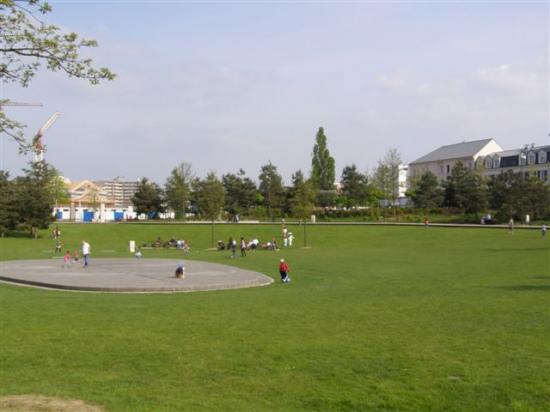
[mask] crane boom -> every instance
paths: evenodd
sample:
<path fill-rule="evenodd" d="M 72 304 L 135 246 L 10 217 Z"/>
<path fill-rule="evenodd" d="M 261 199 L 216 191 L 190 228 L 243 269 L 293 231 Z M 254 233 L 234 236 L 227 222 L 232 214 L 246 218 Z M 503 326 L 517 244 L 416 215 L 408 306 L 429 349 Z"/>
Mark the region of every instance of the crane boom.
<path fill-rule="evenodd" d="M 33 140 L 33 144 L 35 151 L 35 161 L 38 162 L 43 160 L 44 146 L 42 140 L 44 134 L 55 122 L 61 114 L 60 112 L 55 112 L 44 124 L 38 131 L 35 136 Z"/>
<path fill-rule="evenodd" d="M 42 103 L 32 102 L 16 102 L 9 100 L 2 101 L 0 101 L 0 109 L 4 106 L 15 106 L 19 107 L 23 106 L 27 106 L 42 107 L 43 105 Z"/>

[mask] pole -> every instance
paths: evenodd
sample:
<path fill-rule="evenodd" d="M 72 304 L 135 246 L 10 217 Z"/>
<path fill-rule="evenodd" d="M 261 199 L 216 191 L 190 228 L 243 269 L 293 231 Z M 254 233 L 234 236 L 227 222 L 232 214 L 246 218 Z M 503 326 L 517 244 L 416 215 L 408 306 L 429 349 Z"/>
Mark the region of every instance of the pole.
<path fill-rule="evenodd" d="M 304 247 L 307 247 L 307 235 L 306 231 L 307 219 L 304 219 Z"/>

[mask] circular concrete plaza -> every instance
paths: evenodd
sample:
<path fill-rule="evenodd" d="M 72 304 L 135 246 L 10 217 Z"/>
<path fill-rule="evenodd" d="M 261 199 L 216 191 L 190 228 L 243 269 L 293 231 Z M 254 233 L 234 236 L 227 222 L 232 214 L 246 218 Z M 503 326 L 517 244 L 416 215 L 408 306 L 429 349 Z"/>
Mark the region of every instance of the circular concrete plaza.
<path fill-rule="evenodd" d="M 136 293 L 157 292 L 181 292 L 231 289 L 262 286 L 272 283 L 273 279 L 260 273 L 219 264 L 188 260 L 184 262 L 186 276 L 182 279 L 175 278 L 174 273 L 181 260 L 168 259 L 104 258 L 90 260 L 90 265 L 84 269 L 81 260 L 64 269 L 61 259 L 5 261 L 0 262 L 0 281 L 63 290 Z"/>

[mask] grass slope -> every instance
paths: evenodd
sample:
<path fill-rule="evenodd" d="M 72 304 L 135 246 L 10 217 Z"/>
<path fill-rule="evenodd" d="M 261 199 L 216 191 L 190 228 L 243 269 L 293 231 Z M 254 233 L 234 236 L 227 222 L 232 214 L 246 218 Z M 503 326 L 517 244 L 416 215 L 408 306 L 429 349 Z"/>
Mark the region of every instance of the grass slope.
<path fill-rule="evenodd" d="M 94 257 L 127 256 L 126 248 L 129 238 L 142 242 L 175 236 L 191 240 L 193 247 L 190 258 L 225 263 L 260 271 L 277 278 L 278 259 L 283 255 L 291 264 L 293 283 L 260 288 L 184 294 L 128 295 L 57 292 L 0 284 L 0 395 L 34 394 L 87 401 L 111 411 L 250 410 L 386 411 L 390 410 L 479 411 L 546 411 L 550 401 L 550 238 L 542 239 L 537 231 L 517 231 L 513 236 L 502 230 L 382 227 L 308 227 L 309 250 L 297 247 L 279 252 L 257 251 L 242 259 L 229 260 L 227 253 L 205 250 L 210 244 L 210 226 L 116 225 L 66 225 L 60 225 L 66 248 L 76 249 L 81 239 L 89 240 Z M 51 258 L 54 244 L 45 231 L 42 239 L 9 238 L 0 240 L 0 259 Z M 216 238 L 259 236 L 263 240 L 279 235 L 279 226 L 216 226 Z M 145 251 L 146 257 L 177 257 L 178 251 Z M 298 244 L 302 242 L 302 230 L 294 226 Z"/>

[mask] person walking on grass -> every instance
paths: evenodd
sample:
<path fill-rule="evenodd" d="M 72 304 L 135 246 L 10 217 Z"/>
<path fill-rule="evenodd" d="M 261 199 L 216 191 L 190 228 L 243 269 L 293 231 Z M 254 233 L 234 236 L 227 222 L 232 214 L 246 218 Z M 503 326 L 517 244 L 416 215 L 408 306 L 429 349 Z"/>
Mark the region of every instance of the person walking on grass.
<path fill-rule="evenodd" d="M 281 278 L 281 282 L 284 283 L 289 283 L 291 280 L 289 276 L 290 268 L 289 270 L 289 266 L 285 261 L 283 257 L 281 260 L 280 258 L 279 270 Z"/>
<path fill-rule="evenodd" d="M 63 268 L 70 268 L 72 262 L 71 255 L 70 251 L 66 251 L 66 252 L 63 258 Z"/>
<path fill-rule="evenodd" d="M 241 257 L 246 257 L 246 246 L 247 248 L 246 241 L 244 239 L 244 237 L 241 237 L 240 242 Z"/>
<path fill-rule="evenodd" d="M 547 225 L 543 223 L 541 227 L 541 235 L 542 237 L 546 237 L 547 229 Z"/>
<path fill-rule="evenodd" d="M 89 243 L 84 240 L 82 242 L 82 253 L 84 260 L 84 267 L 87 267 L 89 263 L 89 257 L 91 248 Z"/>
<path fill-rule="evenodd" d="M 512 234 L 514 233 L 514 222 L 513 218 L 510 218 L 509 222 L 508 223 L 509 233 Z"/>

